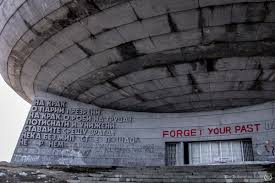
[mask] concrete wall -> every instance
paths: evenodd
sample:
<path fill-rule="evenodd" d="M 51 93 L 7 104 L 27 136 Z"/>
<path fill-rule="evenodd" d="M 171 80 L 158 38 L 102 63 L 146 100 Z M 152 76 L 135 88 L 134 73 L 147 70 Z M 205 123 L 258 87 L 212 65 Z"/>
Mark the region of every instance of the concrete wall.
<path fill-rule="evenodd" d="M 274 140 L 275 134 L 274 106 L 275 102 L 271 102 L 255 106 L 220 111 L 193 113 L 165 113 L 167 114 L 127 112 L 101 109 L 94 106 L 47 94 L 35 99 L 32 106 L 16 148 L 12 160 L 13 163 L 22 164 L 48 164 L 71 165 L 94 166 L 160 166 L 165 165 L 165 142 L 218 140 L 252 138 L 254 157 L 256 161 L 274 161 L 275 157 L 273 153 L 274 145 L 272 144 Z M 226 128 L 226 133 L 222 130 Z M 221 129 L 220 134 L 217 129 Z"/>

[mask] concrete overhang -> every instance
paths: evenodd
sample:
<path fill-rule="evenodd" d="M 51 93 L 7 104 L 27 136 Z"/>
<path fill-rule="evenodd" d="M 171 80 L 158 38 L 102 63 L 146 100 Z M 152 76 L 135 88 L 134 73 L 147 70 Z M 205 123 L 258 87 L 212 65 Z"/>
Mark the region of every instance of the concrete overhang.
<path fill-rule="evenodd" d="M 133 111 L 160 112 L 183 112 L 222 109 L 257 104 L 275 99 L 275 1 L 269 0 L 140 0 L 2 0 L 0 6 L 0 64 L 2 77 L 19 95 L 29 102 L 40 92 L 47 92 L 72 99 L 106 108 Z"/>

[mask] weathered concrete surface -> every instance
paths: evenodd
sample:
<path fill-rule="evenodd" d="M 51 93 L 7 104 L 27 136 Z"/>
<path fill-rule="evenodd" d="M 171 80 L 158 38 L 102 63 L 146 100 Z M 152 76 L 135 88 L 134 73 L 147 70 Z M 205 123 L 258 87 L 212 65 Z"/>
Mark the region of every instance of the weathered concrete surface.
<path fill-rule="evenodd" d="M 270 0 L 131 0 L 29 0 L 2 0 L 0 6 L 0 63 L 1 73 L 6 82 L 20 95 L 30 103 L 39 92 L 49 92 L 69 98 L 107 108 L 134 111 L 157 112 L 179 112 L 200 111 L 220 109 L 251 105 L 273 100 L 275 95 L 274 77 L 275 21 L 275 2 Z"/>
<path fill-rule="evenodd" d="M 265 182 L 270 183 L 274 182 L 275 170 L 274 165 L 269 164 L 239 165 L 222 165 L 209 167 L 203 166 L 169 167 L 156 167 L 150 168 L 146 167 L 132 168 L 91 168 L 69 167 L 54 167 L 16 166 L 5 163 L 0 163 L 0 183 L 21 183 L 25 182 L 50 183 L 92 183 L 131 182 L 158 182 L 167 183 L 172 182 L 177 183 L 190 182 L 194 183 L 210 182 L 222 183 L 231 182 L 249 182 L 258 183 Z M 271 181 L 269 177 L 273 177 Z"/>
<path fill-rule="evenodd" d="M 275 0 L 270 0 L 0 0 L 0 72 L 4 79 L 16 92 L 33 105 L 19 140 L 13 159 L 14 164 L 44 164 L 118 166 L 161 166 L 165 164 L 165 142 L 180 142 L 240 139 L 252 139 L 255 160 L 268 161 L 275 161 L 274 143 L 275 131 L 274 113 L 275 85 Z M 226 133 L 212 133 L 214 129 L 227 129 Z M 183 133 L 186 128 L 188 133 Z"/>
<path fill-rule="evenodd" d="M 254 157 L 253 160 L 275 162 L 274 146 L 275 128 L 275 105 L 275 101 L 253 106 L 224 110 L 208 112 L 186 113 L 149 113 L 118 111 L 106 109 L 101 109 L 97 107 L 58 96 L 47 94 L 35 98 L 24 126 L 12 159 L 12 163 L 18 164 L 39 165 L 111 166 L 125 166 L 129 167 L 138 166 L 165 166 L 165 144 L 169 142 L 185 142 L 223 140 L 251 139 Z M 215 163 L 221 163 L 224 161 L 220 159 Z"/>

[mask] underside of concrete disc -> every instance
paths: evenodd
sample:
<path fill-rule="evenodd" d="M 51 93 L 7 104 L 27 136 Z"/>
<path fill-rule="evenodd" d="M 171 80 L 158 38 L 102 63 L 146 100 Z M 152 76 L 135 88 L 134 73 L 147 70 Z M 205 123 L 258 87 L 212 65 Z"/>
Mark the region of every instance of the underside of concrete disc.
<path fill-rule="evenodd" d="M 105 108 L 130 111 L 161 112 L 183 112 L 213 110 L 252 105 L 275 99 L 275 2 L 271 0 L 143 0 L 13 0 L 1 0 L 0 5 L 0 61 L 1 73 L 6 82 L 20 95 L 26 100 L 30 102 L 41 92 L 46 92 Z"/>

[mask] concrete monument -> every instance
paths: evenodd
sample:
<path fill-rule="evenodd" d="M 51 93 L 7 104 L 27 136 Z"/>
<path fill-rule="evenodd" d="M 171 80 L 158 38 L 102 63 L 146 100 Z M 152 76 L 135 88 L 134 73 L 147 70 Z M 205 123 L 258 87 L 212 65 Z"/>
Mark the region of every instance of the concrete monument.
<path fill-rule="evenodd" d="M 238 163 L 275 160 L 275 104 L 275 56 L 275 2 L 269 0 L 110 0 L 0 0 L 0 70 L 3 78 L 15 91 L 32 105 L 11 161 L 16 164 L 47 165 L 116 166 L 178 166 L 188 164 L 205 164 Z"/>

